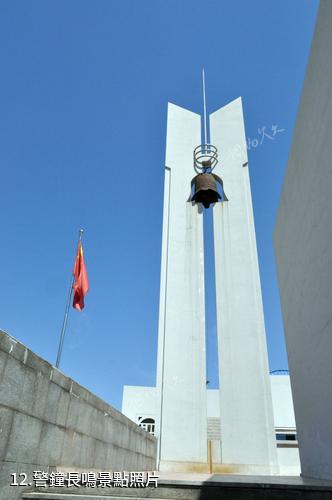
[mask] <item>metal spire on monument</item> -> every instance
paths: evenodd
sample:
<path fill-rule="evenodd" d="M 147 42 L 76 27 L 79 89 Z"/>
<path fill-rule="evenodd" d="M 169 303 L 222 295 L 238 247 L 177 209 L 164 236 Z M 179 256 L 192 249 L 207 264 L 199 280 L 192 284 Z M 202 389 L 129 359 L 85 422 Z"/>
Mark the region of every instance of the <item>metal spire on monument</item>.
<path fill-rule="evenodd" d="M 203 67 L 202 73 L 203 93 L 203 121 L 204 143 L 198 146 L 194 150 L 194 168 L 197 174 L 192 183 L 194 186 L 194 193 L 190 200 L 198 203 L 202 203 L 205 208 L 209 208 L 210 204 L 217 202 L 222 198 L 217 189 L 217 183 L 222 184 L 221 179 L 214 174 L 212 172 L 218 162 L 218 152 L 216 147 L 208 142 L 207 133 L 206 103 L 205 71 Z"/>
<path fill-rule="evenodd" d="M 205 78 L 205 71 L 203 67 L 202 71 L 202 75 L 203 93 L 203 104 L 204 122 L 203 120 L 204 128 L 204 144 L 207 145 L 207 130 L 206 111 L 206 97 Z"/>

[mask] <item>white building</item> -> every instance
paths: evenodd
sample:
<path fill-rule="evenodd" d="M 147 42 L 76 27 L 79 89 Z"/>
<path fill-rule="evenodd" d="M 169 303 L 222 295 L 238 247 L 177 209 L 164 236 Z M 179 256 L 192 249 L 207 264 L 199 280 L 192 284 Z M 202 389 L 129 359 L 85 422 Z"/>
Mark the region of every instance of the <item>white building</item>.
<path fill-rule="evenodd" d="M 275 435 L 280 475 L 299 475 L 300 467 L 298 446 L 289 375 L 270 375 L 274 417 Z M 147 431 L 156 435 L 157 431 L 155 424 L 159 413 L 159 400 L 158 389 L 154 387 L 124 386 L 122 412 L 128 417 Z M 207 448 L 207 454 L 208 470 L 212 472 L 229 472 L 226 467 L 222 467 L 220 452 L 222 448 L 220 426 L 219 391 L 216 389 L 206 390 L 207 412 L 206 418 L 207 440 L 211 442 L 211 465 L 209 461 L 209 444 Z M 181 447 L 181 441 L 177 446 Z"/>
<path fill-rule="evenodd" d="M 304 476 L 332 480 L 332 249 L 332 88 L 332 1 L 321 0 L 316 27 L 302 93 L 290 155 L 279 208 L 274 238 L 282 309 L 298 433 L 302 472 Z"/>
<path fill-rule="evenodd" d="M 160 297 L 157 372 L 157 388 L 125 388 L 123 412 L 150 431 L 154 422 L 159 445 L 158 460 L 160 470 L 185 471 L 209 471 L 213 461 L 215 470 L 238 473 L 275 474 L 279 472 L 280 454 L 276 446 L 274 420 L 258 262 L 251 196 L 245 133 L 241 97 L 214 112 L 210 117 L 211 144 L 201 144 L 201 116 L 172 104 L 168 107 Z M 220 200 L 212 203 L 214 235 L 217 328 L 220 390 L 206 391 L 206 381 L 203 204 L 192 200 L 192 184 L 203 180 L 220 181 Z M 288 428 L 287 422 L 280 422 L 280 429 Z M 217 163 L 217 153 L 222 160 Z M 290 427 L 294 432 L 294 422 Z"/>

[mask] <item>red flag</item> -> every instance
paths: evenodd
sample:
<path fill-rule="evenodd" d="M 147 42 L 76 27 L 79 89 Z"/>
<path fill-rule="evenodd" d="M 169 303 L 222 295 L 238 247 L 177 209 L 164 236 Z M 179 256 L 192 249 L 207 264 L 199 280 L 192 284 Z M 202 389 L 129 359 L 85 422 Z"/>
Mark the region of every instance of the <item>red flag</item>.
<path fill-rule="evenodd" d="M 80 311 L 84 308 L 84 298 L 88 291 L 89 287 L 88 278 L 83 254 L 83 250 L 81 240 L 78 245 L 77 254 L 75 260 L 73 272 L 74 278 L 74 282 L 73 286 L 74 292 L 73 307 Z"/>

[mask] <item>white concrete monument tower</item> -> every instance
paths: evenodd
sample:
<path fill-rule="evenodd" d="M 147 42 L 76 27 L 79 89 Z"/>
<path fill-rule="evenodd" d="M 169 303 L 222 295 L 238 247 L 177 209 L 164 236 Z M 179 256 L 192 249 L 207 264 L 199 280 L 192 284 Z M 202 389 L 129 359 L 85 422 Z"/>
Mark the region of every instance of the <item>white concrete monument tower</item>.
<path fill-rule="evenodd" d="M 211 115 L 210 124 L 212 144 L 216 146 L 219 156 L 219 164 L 212 170 L 216 163 L 213 146 L 207 148 L 213 163 L 203 162 L 203 172 L 223 181 L 222 199 L 212 205 L 214 224 L 216 291 L 220 382 L 221 461 L 220 470 L 249 473 L 277 473 L 277 458 L 263 313 L 247 158 L 241 99 L 239 98 Z M 160 410 L 156 433 L 159 437 L 159 451 L 160 469 L 206 471 L 208 460 L 207 431 L 204 275 L 203 204 L 192 200 L 191 183 L 195 177 L 202 179 L 195 170 L 194 149 L 201 144 L 201 116 L 169 103 L 168 110 L 160 300 L 157 381 Z M 204 145 L 197 150 L 204 153 Z"/>

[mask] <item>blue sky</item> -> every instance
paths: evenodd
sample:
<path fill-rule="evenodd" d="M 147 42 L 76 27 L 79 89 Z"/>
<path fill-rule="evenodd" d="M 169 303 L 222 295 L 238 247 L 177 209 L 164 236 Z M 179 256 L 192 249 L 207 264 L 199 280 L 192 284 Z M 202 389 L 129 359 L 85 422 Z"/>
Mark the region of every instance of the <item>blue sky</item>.
<path fill-rule="evenodd" d="M 85 228 L 84 248 L 90 284 L 84 313 L 71 310 L 61 366 L 63 372 L 120 409 L 123 384 L 154 385 L 156 364 L 166 118 L 167 101 L 172 102 L 198 113 L 202 113 L 201 68 L 206 68 L 208 112 L 212 112 L 240 95 L 243 99 L 246 133 L 250 145 L 249 160 L 270 363 L 270 369 L 286 368 L 287 364 L 272 245 L 272 233 L 318 6 L 318 0 L 251 0 L 222 1 L 218 0 L 121 0 L 21 1 L 0 1 L 0 162 L 1 168 L 0 327 L 50 362 L 55 361 L 79 227 Z M 207 326 L 209 378 L 213 388 L 218 382 L 215 351 L 216 347 L 212 273 L 210 262 L 211 248 L 207 244 Z M 211 231 L 210 214 L 206 214 L 207 236 Z M 274 125 L 280 131 L 273 136 Z"/>

